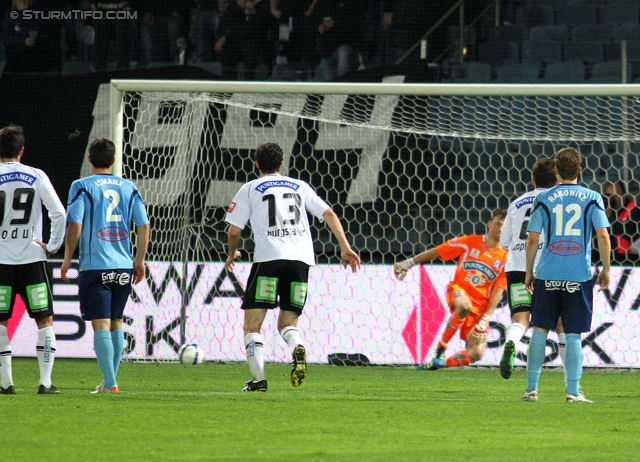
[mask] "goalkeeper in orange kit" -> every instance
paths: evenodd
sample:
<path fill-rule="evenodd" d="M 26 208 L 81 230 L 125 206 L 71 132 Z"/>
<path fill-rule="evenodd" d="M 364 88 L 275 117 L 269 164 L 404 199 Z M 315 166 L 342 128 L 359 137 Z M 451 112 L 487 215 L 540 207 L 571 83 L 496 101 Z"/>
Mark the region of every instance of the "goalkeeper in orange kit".
<path fill-rule="evenodd" d="M 428 364 L 418 366 L 418 370 L 435 370 L 445 367 L 454 367 L 468 365 L 482 358 L 486 349 L 490 316 L 496 308 L 507 286 L 505 268 L 507 253 L 500 245 L 500 238 L 507 211 L 500 209 L 494 211 L 485 235 L 467 235 L 454 238 L 440 245 L 394 265 L 394 272 L 397 279 L 402 280 L 412 266 L 428 262 L 440 257 L 444 261 L 457 260 L 457 268 L 453 280 L 449 283 L 447 291 L 447 301 L 451 310 L 451 316 L 437 348 L 435 356 Z M 467 348 L 447 358 L 445 354 L 448 343 L 459 329 L 461 339 L 467 341 Z"/>

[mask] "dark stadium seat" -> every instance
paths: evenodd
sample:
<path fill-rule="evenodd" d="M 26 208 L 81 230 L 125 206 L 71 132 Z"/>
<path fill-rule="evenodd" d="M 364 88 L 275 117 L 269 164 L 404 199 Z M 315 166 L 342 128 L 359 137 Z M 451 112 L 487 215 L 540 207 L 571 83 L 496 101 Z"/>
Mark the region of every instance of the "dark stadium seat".
<path fill-rule="evenodd" d="M 542 41 L 554 41 L 562 43 L 568 41 L 570 37 L 570 31 L 567 25 L 539 25 L 541 26 L 536 26 L 531 29 L 529 35 L 529 41 L 537 42 Z"/>
<path fill-rule="evenodd" d="M 627 40 L 640 40 L 640 24 L 635 24 L 628 23 L 614 26 L 614 41 Z"/>
<path fill-rule="evenodd" d="M 592 71 L 592 76 L 589 82 L 592 83 L 622 83 L 622 63 L 619 61 L 608 61 L 595 64 Z M 631 66 L 627 66 L 627 77 L 626 82 L 631 82 L 632 78 Z"/>
<path fill-rule="evenodd" d="M 539 72 L 539 66 L 534 63 L 506 63 L 497 68 L 497 81 L 504 83 L 537 83 L 539 80 L 538 76 Z"/>
<path fill-rule="evenodd" d="M 564 6 L 585 6 L 600 7 L 606 4 L 608 0 L 564 0 Z"/>
<path fill-rule="evenodd" d="M 530 42 L 523 43 L 522 62 L 532 63 L 536 63 L 539 65 L 542 63 L 557 62 L 562 61 L 562 47 L 560 43 L 551 41 L 543 42 Z"/>
<path fill-rule="evenodd" d="M 630 62 L 640 62 L 640 40 L 626 40 L 626 59 Z M 621 60 L 622 54 L 622 42 L 613 42 L 605 45 L 605 57 L 606 61 L 612 61 Z"/>
<path fill-rule="evenodd" d="M 585 79 L 585 65 L 581 62 L 576 61 L 574 62 L 565 62 L 551 63 L 547 66 L 543 80 L 546 83 L 582 83 Z"/>
<path fill-rule="evenodd" d="M 601 8 L 600 13 L 600 24 L 622 24 L 627 23 L 634 24 L 638 24 L 638 7 L 633 5 L 608 5 Z"/>
<path fill-rule="evenodd" d="M 581 61 L 589 65 L 592 65 L 598 62 L 604 61 L 604 54 L 602 42 L 567 42 L 564 46 L 564 62 Z"/>
<path fill-rule="evenodd" d="M 597 8 L 586 6 L 566 6 L 556 10 L 556 24 L 563 24 L 574 27 L 592 24 L 597 24 Z"/>
<path fill-rule="evenodd" d="M 563 6 L 566 0 L 536 0 L 535 4 L 549 6 L 553 8 L 557 8 Z"/>
<path fill-rule="evenodd" d="M 510 25 L 494 26 L 489 30 L 488 37 L 488 41 L 512 41 L 520 44 L 527 40 L 528 36 L 528 31 L 525 26 L 516 24 L 517 25 Z"/>
<path fill-rule="evenodd" d="M 490 63 L 494 68 L 504 63 L 511 62 L 519 62 L 519 53 L 517 44 L 515 42 L 507 41 L 488 41 L 480 44 L 478 55 L 479 61 Z"/>
<path fill-rule="evenodd" d="M 539 25 L 547 25 L 554 24 L 554 10 L 551 6 L 545 5 L 525 5 L 517 8 L 516 13 L 516 24 L 522 24 L 530 28 Z"/>
<path fill-rule="evenodd" d="M 575 27 L 572 31 L 571 40 L 576 42 L 585 41 L 589 41 L 610 42 L 613 38 L 613 26 L 600 24 L 598 25 L 587 25 Z"/>
<path fill-rule="evenodd" d="M 451 81 L 456 83 L 467 82 L 487 82 L 491 81 L 492 75 L 492 69 L 490 63 L 478 62 L 472 62 L 470 63 L 461 63 L 453 64 L 451 68 Z"/>

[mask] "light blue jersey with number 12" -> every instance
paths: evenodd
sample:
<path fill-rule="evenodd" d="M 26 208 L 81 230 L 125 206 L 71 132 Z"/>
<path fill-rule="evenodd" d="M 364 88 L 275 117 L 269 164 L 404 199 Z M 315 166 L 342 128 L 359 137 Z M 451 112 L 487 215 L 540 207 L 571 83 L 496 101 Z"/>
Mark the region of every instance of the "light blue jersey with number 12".
<path fill-rule="evenodd" d="M 558 280 L 582 282 L 592 279 L 591 249 L 592 231 L 609 227 L 601 194 L 576 184 L 560 184 L 537 195 L 533 205 L 533 209 L 527 231 L 540 233 L 543 229 L 547 237 L 545 247 L 541 255 L 536 271 L 536 278 L 543 280 Z"/>
<path fill-rule="evenodd" d="M 109 174 L 97 174 L 73 182 L 70 189 L 67 213 L 67 222 L 82 223 L 82 231 L 80 239 L 80 271 L 112 269 L 133 269 L 133 259 L 131 250 L 130 231 L 132 219 L 136 226 L 141 226 L 149 223 L 144 203 L 135 184 L 128 180 Z"/>

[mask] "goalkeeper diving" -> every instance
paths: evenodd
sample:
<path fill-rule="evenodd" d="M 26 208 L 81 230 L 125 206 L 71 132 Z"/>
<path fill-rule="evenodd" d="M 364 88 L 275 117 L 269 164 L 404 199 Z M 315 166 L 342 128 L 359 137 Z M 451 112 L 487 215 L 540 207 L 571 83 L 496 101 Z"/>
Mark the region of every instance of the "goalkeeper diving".
<path fill-rule="evenodd" d="M 402 280 L 413 266 L 429 262 L 438 258 L 447 261 L 457 259 L 457 268 L 453 279 L 447 286 L 447 300 L 451 313 L 445 330 L 438 344 L 435 355 L 429 363 L 419 366 L 417 370 L 435 370 L 446 367 L 457 367 L 471 364 L 481 359 L 486 349 L 490 318 L 498 305 L 504 291 L 507 287 L 505 268 L 508 253 L 500 245 L 500 238 L 507 210 L 498 209 L 493 212 L 485 235 L 465 235 L 453 238 L 444 243 L 394 265 L 394 272 L 397 279 Z M 467 348 L 448 357 L 445 354 L 449 341 L 460 329 L 460 338 L 467 342 Z"/>

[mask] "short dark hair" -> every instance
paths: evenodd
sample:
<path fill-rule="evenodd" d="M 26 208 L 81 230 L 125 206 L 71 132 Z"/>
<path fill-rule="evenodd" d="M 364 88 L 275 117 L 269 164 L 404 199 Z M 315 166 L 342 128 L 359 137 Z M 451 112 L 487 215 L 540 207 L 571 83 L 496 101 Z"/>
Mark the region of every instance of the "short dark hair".
<path fill-rule="evenodd" d="M 18 157 L 21 149 L 24 147 L 24 139 L 23 130 L 20 126 L 14 125 L 10 125 L 0 130 L 0 158 L 13 159 Z"/>
<path fill-rule="evenodd" d="M 490 221 L 492 221 L 496 218 L 498 218 L 505 219 L 507 215 L 507 210 L 505 209 L 497 209 L 493 211 L 492 216 Z"/>
<path fill-rule="evenodd" d="M 89 146 L 89 151 L 90 161 L 93 167 L 102 169 L 105 168 L 110 168 L 115 157 L 115 146 L 113 142 L 105 138 L 100 138 L 92 141 Z"/>
<path fill-rule="evenodd" d="M 554 186 L 557 180 L 554 169 L 555 167 L 555 163 L 553 159 L 545 158 L 539 158 L 534 164 L 532 170 L 533 177 L 538 188 L 550 188 Z"/>
<path fill-rule="evenodd" d="M 259 170 L 263 173 L 275 173 L 279 171 L 283 158 L 283 152 L 280 146 L 276 143 L 264 143 L 257 147 L 254 158 L 258 165 Z"/>
<path fill-rule="evenodd" d="M 575 180 L 579 175 L 582 162 L 582 157 L 580 153 L 577 149 L 570 147 L 565 147 L 557 152 L 555 156 L 555 165 L 561 178 L 565 180 Z"/>

